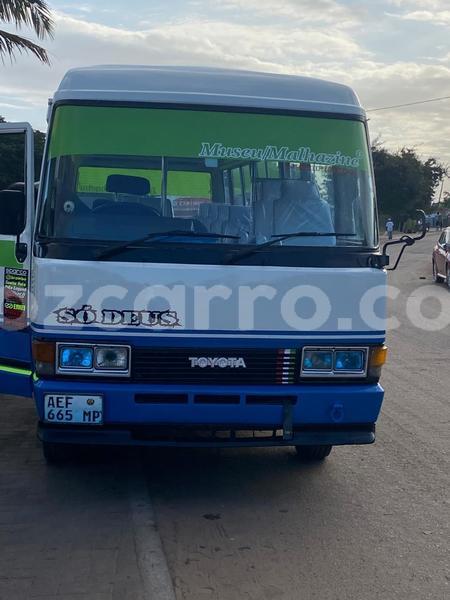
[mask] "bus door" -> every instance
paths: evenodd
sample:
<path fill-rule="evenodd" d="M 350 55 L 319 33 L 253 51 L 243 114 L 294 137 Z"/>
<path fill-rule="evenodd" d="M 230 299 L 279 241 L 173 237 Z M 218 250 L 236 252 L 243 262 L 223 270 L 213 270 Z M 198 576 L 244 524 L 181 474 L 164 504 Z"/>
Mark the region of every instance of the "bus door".
<path fill-rule="evenodd" d="M 30 273 L 32 249 L 31 245 L 34 210 L 34 146 L 33 131 L 29 123 L 0 123 L 0 361 L 0 393 L 26 397 L 31 396 L 31 378 L 32 372 L 30 324 Z"/>

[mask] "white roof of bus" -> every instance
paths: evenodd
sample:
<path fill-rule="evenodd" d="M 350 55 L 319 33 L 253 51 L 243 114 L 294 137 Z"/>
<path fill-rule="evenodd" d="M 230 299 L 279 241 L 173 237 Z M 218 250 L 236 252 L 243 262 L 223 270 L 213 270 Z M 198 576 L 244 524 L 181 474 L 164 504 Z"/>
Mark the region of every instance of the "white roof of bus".
<path fill-rule="evenodd" d="M 63 79 L 54 97 L 55 102 L 66 100 L 117 101 L 128 102 L 147 102 L 260 108 L 265 109 L 277 109 L 300 110 L 357 115 L 364 118 L 365 114 L 355 93 L 350 87 L 340 84 L 308 77 L 212 68 L 149 66 L 134 66 L 112 65 L 80 68 L 69 70 Z"/>

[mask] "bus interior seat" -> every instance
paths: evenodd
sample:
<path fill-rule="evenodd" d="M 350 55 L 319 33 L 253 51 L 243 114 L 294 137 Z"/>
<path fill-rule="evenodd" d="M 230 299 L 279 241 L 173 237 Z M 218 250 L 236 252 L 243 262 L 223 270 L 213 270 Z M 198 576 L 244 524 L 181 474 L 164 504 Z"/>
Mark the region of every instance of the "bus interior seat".
<path fill-rule="evenodd" d="M 142 177 L 119 174 L 113 174 L 108 176 L 106 183 L 106 191 L 117 194 L 123 194 L 135 196 L 145 196 L 150 194 L 151 190 L 151 185 L 149 180 Z"/>
<path fill-rule="evenodd" d="M 299 231 L 307 231 L 324 233 L 333 231 L 334 227 L 330 208 L 327 202 L 321 199 L 319 191 L 315 183 L 298 179 L 283 180 L 271 179 L 261 179 L 256 182 L 256 200 L 254 209 L 255 219 L 255 230 L 257 234 L 257 243 L 262 243 L 271 239 L 276 234 L 293 233 Z M 336 241 L 334 236 L 325 236 L 327 237 L 294 238 L 288 242 L 293 245 L 335 245 Z"/>
<path fill-rule="evenodd" d="M 106 206 L 118 201 L 124 202 L 135 203 L 139 197 L 148 197 L 151 190 L 151 185 L 148 179 L 141 177 L 118 174 L 112 174 L 107 177 L 105 189 L 106 195 L 96 198 L 93 203 L 93 210 L 96 210 L 103 206 Z M 111 196 L 113 194 L 116 200 L 113 200 Z"/>
<path fill-rule="evenodd" d="M 258 179 L 256 182 L 256 197 L 254 205 L 254 217 L 255 223 L 256 243 L 263 243 L 270 240 L 274 232 L 274 209 L 275 203 L 279 201 L 281 197 L 281 180 L 277 179 Z"/>
<path fill-rule="evenodd" d="M 274 206 L 274 234 L 280 234 L 301 231 L 307 231 L 325 233 L 334 231 L 333 221 L 330 208 L 327 202 L 322 199 L 316 184 L 312 182 L 296 179 L 281 181 L 281 196 Z M 292 245 L 335 245 L 336 241 L 334 236 L 301 238 L 291 240 Z"/>
<path fill-rule="evenodd" d="M 209 232 L 220 233 L 227 235 L 235 235 L 240 237 L 242 241 L 247 241 L 249 237 L 251 229 L 251 211 L 250 207 L 213 203 L 205 203 L 199 206 L 199 219 Z"/>
<path fill-rule="evenodd" d="M 252 215 L 250 207 L 240 206 L 229 206 L 229 211 L 228 218 L 224 224 L 223 233 L 227 235 L 238 235 L 241 242 L 246 243 L 248 242 L 252 231 Z"/>
<path fill-rule="evenodd" d="M 117 174 L 113 174 L 107 177 L 106 188 L 107 198 L 99 198 L 94 201 L 93 206 L 93 210 L 102 205 L 113 201 L 110 194 L 115 194 L 116 201 L 120 199 L 121 202 L 134 203 L 144 205 L 149 207 L 161 214 L 162 206 L 162 201 L 161 196 L 154 196 L 150 195 L 151 189 L 151 182 L 147 179 L 142 177 Z M 172 202 L 166 198 L 165 209 L 165 216 L 173 216 L 173 209 Z"/>

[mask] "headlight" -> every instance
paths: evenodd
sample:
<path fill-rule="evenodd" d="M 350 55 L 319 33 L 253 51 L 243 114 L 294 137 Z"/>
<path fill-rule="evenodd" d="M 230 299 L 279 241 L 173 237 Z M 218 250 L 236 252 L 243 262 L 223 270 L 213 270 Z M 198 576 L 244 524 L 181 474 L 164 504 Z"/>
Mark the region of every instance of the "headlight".
<path fill-rule="evenodd" d="M 57 346 L 57 373 L 66 375 L 78 373 L 85 376 L 115 376 L 120 377 L 129 376 L 130 370 L 131 350 L 129 346 L 98 345 L 82 344 L 74 345 L 59 343 Z"/>
<path fill-rule="evenodd" d="M 334 369 L 336 371 L 344 371 L 359 372 L 364 371 L 365 365 L 365 352 L 362 350 L 335 350 Z"/>
<path fill-rule="evenodd" d="M 301 375 L 306 378 L 319 377 L 325 378 L 342 377 L 365 377 L 367 372 L 367 366 L 368 348 L 342 348 L 305 347 L 302 354 Z"/>
<path fill-rule="evenodd" d="M 333 364 L 333 350 L 305 350 L 303 358 L 303 370 L 324 371 L 331 371 Z"/>
<path fill-rule="evenodd" d="M 59 367 L 62 369 L 84 369 L 89 370 L 93 368 L 93 357 L 94 355 L 93 348 L 81 346 L 80 347 L 70 346 L 71 347 L 59 346 Z"/>
<path fill-rule="evenodd" d="M 95 350 L 95 368 L 103 370 L 115 370 L 128 371 L 128 347 L 104 347 L 97 347 Z"/>

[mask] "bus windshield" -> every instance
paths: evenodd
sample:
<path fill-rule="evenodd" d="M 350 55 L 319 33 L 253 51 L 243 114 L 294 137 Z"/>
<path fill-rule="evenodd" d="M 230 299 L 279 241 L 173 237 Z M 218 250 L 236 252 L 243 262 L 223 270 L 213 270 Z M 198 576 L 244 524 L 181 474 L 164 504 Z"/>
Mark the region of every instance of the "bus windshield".
<path fill-rule="evenodd" d="M 114 245 L 159 233 L 179 231 L 181 236 L 161 236 L 160 243 L 243 245 L 256 246 L 290 233 L 302 232 L 321 235 L 289 236 L 268 248 L 275 252 L 278 246 L 345 246 L 373 248 L 378 244 L 373 185 L 365 125 L 352 119 L 185 109 L 97 106 L 77 106 L 61 106 L 56 109 L 49 140 L 38 235 L 55 241 L 61 239 Z M 183 231 L 206 235 L 181 235 Z"/>

